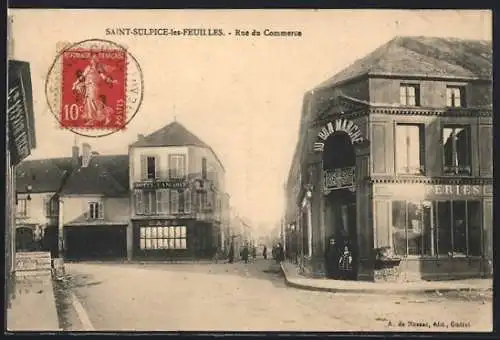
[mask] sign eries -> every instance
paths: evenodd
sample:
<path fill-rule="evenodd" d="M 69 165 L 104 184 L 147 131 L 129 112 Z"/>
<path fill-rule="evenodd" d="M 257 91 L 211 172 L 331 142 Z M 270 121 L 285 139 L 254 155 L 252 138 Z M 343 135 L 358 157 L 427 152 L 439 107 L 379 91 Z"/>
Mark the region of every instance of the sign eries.
<path fill-rule="evenodd" d="M 363 137 L 359 128 L 355 123 L 349 120 L 343 119 L 338 119 L 333 122 L 329 122 L 321 128 L 318 134 L 317 140 L 313 146 L 313 150 L 321 152 L 324 150 L 325 141 L 333 134 L 337 132 L 345 132 L 349 137 L 352 143 L 355 144 L 363 142 Z"/>
<path fill-rule="evenodd" d="M 324 170 L 324 189 L 326 193 L 328 193 L 333 190 L 344 189 L 353 189 L 355 186 L 355 167 L 347 167 L 343 168 L 339 168 L 330 170 Z"/>

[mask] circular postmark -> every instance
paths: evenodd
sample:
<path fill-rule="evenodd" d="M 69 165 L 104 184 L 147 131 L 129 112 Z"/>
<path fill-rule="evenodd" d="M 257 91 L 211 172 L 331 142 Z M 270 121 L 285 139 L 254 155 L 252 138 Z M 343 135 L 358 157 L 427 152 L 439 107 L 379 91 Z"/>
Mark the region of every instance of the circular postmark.
<path fill-rule="evenodd" d="M 125 129 L 128 124 L 136 115 L 142 103 L 144 86 L 142 71 L 139 64 L 133 55 L 124 47 L 114 42 L 100 39 L 89 39 L 72 44 L 68 44 L 63 48 L 58 53 L 47 74 L 45 90 L 48 107 L 59 123 L 60 128 L 69 130 L 79 135 L 87 137 L 103 137 Z"/>

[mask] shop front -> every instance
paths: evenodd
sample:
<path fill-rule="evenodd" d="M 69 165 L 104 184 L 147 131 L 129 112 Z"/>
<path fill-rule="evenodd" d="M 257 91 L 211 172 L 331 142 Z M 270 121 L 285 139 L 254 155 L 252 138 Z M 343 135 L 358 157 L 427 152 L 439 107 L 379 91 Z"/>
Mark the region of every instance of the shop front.
<path fill-rule="evenodd" d="M 6 141 L 6 155 L 5 159 L 6 165 L 6 191 L 5 204 L 6 208 L 5 221 L 5 271 L 8 300 L 13 289 L 13 274 L 15 270 L 16 234 L 16 223 L 15 218 L 17 197 L 15 175 L 16 177 L 16 166 L 23 160 L 31 154 L 31 150 L 36 147 L 33 105 L 30 66 L 28 62 L 13 60 L 9 60 L 8 71 L 8 88 L 7 107 L 5 131 Z"/>
<path fill-rule="evenodd" d="M 314 276 L 324 276 L 340 279 L 352 279 L 357 277 L 359 246 L 358 236 L 359 232 L 358 210 L 360 209 L 359 196 L 364 194 L 360 183 L 364 177 L 362 163 L 368 156 L 362 152 L 367 149 L 368 142 L 364 137 L 358 124 L 365 122 L 343 119 L 336 119 L 320 125 L 318 134 L 308 158 L 308 171 L 304 193 L 300 205 L 301 223 L 304 251 L 304 271 L 309 272 Z"/>
<path fill-rule="evenodd" d="M 178 218 L 173 219 L 157 218 L 150 218 L 148 219 L 133 220 L 133 258 L 138 259 L 165 260 L 194 259 L 212 258 L 215 252 L 216 247 L 219 246 L 220 230 L 214 223 L 188 218 L 184 219 Z"/>
<path fill-rule="evenodd" d="M 374 240 L 377 248 L 390 247 L 395 258 L 400 258 L 401 262 L 390 272 L 374 269 L 372 276 L 375 280 L 408 281 L 423 279 L 432 280 L 488 276 L 491 271 L 492 251 L 491 247 L 492 241 L 492 184 L 471 184 L 389 183 L 374 183 L 373 188 L 373 228 Z"/>

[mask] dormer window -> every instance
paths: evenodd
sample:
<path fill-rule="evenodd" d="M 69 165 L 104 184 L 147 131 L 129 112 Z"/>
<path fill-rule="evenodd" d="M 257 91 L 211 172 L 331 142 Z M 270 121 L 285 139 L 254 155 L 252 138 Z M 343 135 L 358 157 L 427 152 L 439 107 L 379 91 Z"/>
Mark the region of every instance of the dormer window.
<path fill-rule="evenodd" d="M 400 104 L 404 106 L 420 106 L 420 96 L 419 85 L 415 84 L 401 84 L 400 87 Z"/>
<path fill-rule="evenodd" d="M 460 86 L 449 86 L 446 88 L 447 102 L 446 106 L 449 107 L 465 107 L 465 91 L 464 87 Z"/>

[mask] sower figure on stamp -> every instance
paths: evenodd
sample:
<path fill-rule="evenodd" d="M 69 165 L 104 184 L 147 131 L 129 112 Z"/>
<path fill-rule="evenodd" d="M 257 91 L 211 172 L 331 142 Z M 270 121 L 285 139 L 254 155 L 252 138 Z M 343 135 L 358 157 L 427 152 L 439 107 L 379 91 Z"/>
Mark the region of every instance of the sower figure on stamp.
<path fill-rule="evenodd" d="M 102 79 L 110 86 L 118 82 L 106 74 L 112 72 L 113 67 L 99 63 L 98 60 L 97 55 L 94 54 L 90 59 L 90 63 L 83 72 L 77 72 L 77 78 L 73 85 L 73 90 L 84 98 L 84 113 L 83 118 L 87 120 L 87 125 L 91 124 L 95 121 L 101 121 L 105 120 L 106 125 L 110 122 L 110 116 L 109 107 L 107 107 L 105 102 L 103 102 L 103 98 L 100 94 L 100 83 Z"/>

